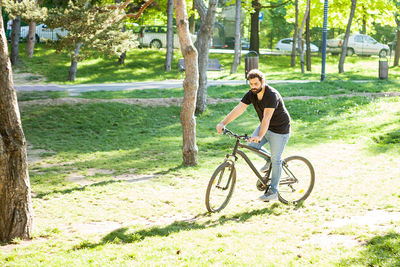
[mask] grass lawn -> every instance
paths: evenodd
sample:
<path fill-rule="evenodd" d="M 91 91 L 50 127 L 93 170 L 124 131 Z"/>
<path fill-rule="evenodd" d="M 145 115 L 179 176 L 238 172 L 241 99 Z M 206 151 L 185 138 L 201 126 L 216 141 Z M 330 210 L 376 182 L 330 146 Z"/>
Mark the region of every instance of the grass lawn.
<path fill-rule="evenodd" d="M 101 54 L 96 54 L 78 64 L 78 69 L 75 83 L 79 84 L 84 83 L 136 82 L 141 81 L 156 81 L 168 79 L 180 79 L 184 76 L 179 72 L 177 65 L 178 59 L 182 57 L 179 50 L 175 50 L 172 71 L 168 73 L 164 72 L 165 50 L 135 49 L 128 52 L 125 64 L 119 65 L 116 58 L 106 58 Z M 16 70 L 20 72 L 28 72 L 44 76 L 48 83 L 70 83 L 66 81 L 70 64 L 70 60 L 67 54 L 56 54 L 53 48 L 38 43 L 35 48 L 35 54 L 33 58 L 27 58 L 23 52 L 25 48 L 21 43 L 20 63 Z M 302 74 L 298 62 L 296 67 L 290 68 L 290 56 L 280 56 L 260 55 L 259 62 L 259 68 L 266 73 L 267 80 L 286 80 L 290 79 L 307 80 L 320 80 L 321 72 L 321 56 L 312 57 L 312 71 Z M 338 74 L 338 65 L 339 57 L 328 55 L 326 69 L 326 80 L 378 80 L 378 57 L 363 57 L 355 56 L 346 58 L 344 74 Z M 244 56 L 236 74 L 229 73 L 233 58 L 233 54 L 211 54 L 210 58 L 218 58 L 225 67 L 224 71 L 208 71 L 208 77 L 212 79 L 244 79 Z M 389 71 L 389 80 L 397 80 L 400 76 L 400 67 L 391 67 Z"/>
<path fill-rule="evenodd" d="M 35 214 L 34 239 L 30 241 L 15 240 L 13 244 L 0 246 L 0 261 L 6 266 L 90 266 L 182 265 L 186 266 L 213 265 L 318 266 L 396 266 L 400 264 L 399 164 L 400 156 L 400 98 L 342 97 L 285 101 L 293 120 L 292 135 L 284 156 L 300 154 L 310 159 L 316 171 L 316 185 L 309 199 L 300 206 L 287 206 L 280 203 L 263 203 L 256 201 L 260 193 L 255 186 L 256 178 L 240 159 L 237 166 L 238 179 L 232 200 L 224 210 L 217 214 L 205 213 L 204 197 L 206 186 L 213 171 L 232 148 L 234 140 L 215 133 L 215 126 L 237 103 L 209 105 L 207 111 L 197 118 L 197 143 L 199 150 L 199 164 L 195 167 L 182 167 L 180 107 L 143 107 L 118 103 L 95 103 L 71 105 L 24 106 L 21 113 L 26 138 L 33 148 L 30 152 L 30 173 Z M 289 85 L 280 87 L 284 96 L 305 94 L 326 95 L 350 91 L 392 91 L 399 86 L 394 82 L 386 82 L 369 85 L 341 82 L 341 91 L 333 81 L 321 92 L 313 84 L 291 91 Z M 254 110 L 250 108 L 228 128 L 240 133 L 249 133 L 258 123 Z M 119 91 L 114 95 L 102 92 L 84 97 L 101 98 L 139 97 L 133 90 L 128 97 Z M 155 91 L 158 97 L 180 96 L 179 89 Z M 242 96 L 243 88 L 234 88 L 223 97 L 229 98 Z M 229 88 L 210 88 L 209 95 L 217 97 Z M 59 96 L 43 94 L 34 96 L 38 98 Z M 264 163 L 251 156 L 260 168 Z M 19 101 L 33 99 L 29 95 Z"/>

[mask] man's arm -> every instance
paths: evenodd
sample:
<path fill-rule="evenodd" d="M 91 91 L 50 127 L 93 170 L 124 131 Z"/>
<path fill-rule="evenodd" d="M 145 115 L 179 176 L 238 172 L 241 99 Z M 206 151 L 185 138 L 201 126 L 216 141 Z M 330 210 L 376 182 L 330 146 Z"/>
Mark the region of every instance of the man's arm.
<path fill-rule="evenodd" d="M 269 124 L 273 114 L 275 110 L 274 108 L 265 108 L 264 111 L 263 115 L 263 119 L 261 123 L 259 132 L 258 136 L 251 137 L 249 140 L 249 142 L 254 142 L 258 143 L 266 133 L 269 127 Z"/>
<path fill-rule="evenodd" d="M 245 111 L 248 106 L 248 105 L 242 102 L 241 102 L 216 126 L 217 132 L 219 134 L 220 134 L 226 125 L 237 118 L 238 117 Z"/>

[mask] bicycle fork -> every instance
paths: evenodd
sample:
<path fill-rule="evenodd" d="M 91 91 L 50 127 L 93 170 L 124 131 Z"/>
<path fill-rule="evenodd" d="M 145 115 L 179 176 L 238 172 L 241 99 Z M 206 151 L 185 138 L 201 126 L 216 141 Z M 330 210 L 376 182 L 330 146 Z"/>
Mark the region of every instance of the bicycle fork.
<path fill-rule="evenodd" d="M 224 190 L 228 189 L 232 178 L 233 173 L 235 166 L 234 168 L 234 163 L 233 161 L 228 159 L 228 156 L 225 161 L 230 161 L 231 163 L 230 167 L 229 168 L 230 174 L 225 186 L 224 187 L 220 186 L 220 184 L 226 168 L 223 169 L 220 174 L 218 180 L 216 187 L 216 188 Z"/>

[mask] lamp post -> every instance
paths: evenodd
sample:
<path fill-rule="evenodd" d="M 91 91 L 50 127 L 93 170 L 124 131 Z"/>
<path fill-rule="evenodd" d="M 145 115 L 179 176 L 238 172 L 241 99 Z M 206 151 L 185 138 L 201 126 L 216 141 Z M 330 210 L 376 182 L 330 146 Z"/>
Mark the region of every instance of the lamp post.
<path fill-rule="evenodd" d="M 326 55 L 327 37 L 327 27 L 328 9 L 328 0 L 325 0 L 324 3 L 324 13 L 323 22 L 322 41 L 322 58 L 321 77 L 321 82 L 325 80 L 325 73 Z"/>

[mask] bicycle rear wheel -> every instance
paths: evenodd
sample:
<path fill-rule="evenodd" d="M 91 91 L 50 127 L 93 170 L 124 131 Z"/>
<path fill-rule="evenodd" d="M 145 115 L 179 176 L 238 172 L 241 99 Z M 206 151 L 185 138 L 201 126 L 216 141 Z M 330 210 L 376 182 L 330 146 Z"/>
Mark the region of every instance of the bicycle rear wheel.
<path fill-rule="evenodd" d="M 219 166 L 214 172 L 209 182 L 206 193 L 205 201 L 206 207 L 209 212 L 218 212 L 225 208 L 231 198 L 236 181 L 236 170 L 234 165 L 232 162 L 226 161 Z"/>
<path fill-rule="evenodd" d="M 315 174 L 314 169 L 312 165 L 306 158 L 299 156 L 292 156 L 285 159 L 282 164 L 282 173 L 279 185 L 278 186 L 279 195 L 279 199 L 282 203 L 287 204 L 296 204 L 300 202 L 305 200 L 310 194 L 314 186 L 315 180 Z"/>

